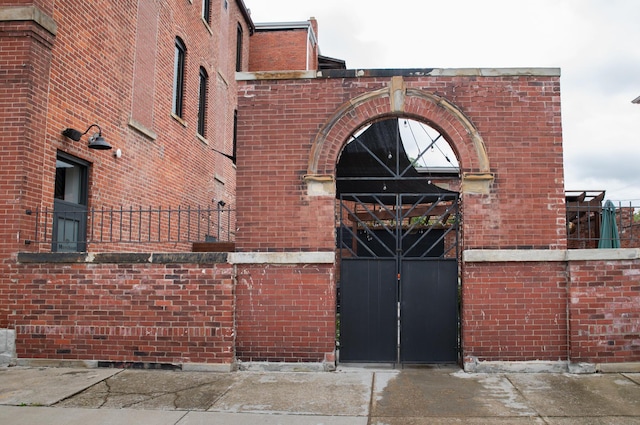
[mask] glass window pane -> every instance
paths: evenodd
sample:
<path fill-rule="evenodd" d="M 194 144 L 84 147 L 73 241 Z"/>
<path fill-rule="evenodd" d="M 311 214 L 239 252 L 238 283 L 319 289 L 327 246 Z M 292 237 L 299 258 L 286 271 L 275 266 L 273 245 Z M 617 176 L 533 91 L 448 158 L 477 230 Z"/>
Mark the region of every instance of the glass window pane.
<path fill-rule="evenodd" d="M 56 163 L 55 199 L 59 199 L 78 204 L 82 204 L 84 169 L 77 165 L 58 159 Z"/>

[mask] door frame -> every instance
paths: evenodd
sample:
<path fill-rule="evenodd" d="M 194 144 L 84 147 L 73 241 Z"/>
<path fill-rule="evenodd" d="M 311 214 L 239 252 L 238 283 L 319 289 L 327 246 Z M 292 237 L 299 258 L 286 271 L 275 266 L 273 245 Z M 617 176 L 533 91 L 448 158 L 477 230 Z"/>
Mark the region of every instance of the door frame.
<path fill-rule="evenodd" d="M 86 161 L 58 150 L 56 158 L 56 170 L 54 194 L 54 206 L 52 230 L 52 252 L 85 252 L 87 248 L 87 224 L 88 202 L 88 182 L 90 163 Z M 70 176 L 75 180 L 74 187 L 69 188 L 66 173 L 61 170 L 67 168 L 77 168 L 77 175 Z M 71 234 L 72 240 L 59 241 L 60 235 L 67 236 Z"/>

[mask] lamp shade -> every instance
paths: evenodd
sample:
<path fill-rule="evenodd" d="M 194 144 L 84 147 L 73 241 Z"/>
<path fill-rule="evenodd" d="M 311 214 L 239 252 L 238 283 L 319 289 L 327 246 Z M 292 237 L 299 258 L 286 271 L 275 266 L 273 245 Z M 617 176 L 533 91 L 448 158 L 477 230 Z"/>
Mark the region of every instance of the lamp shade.
<path fill-rule="evenodd" d="M 89 141 L 88 146 L 90 149 L 103 150 L 108 150 L 112 149 L 112 147 L 101 135 L 97 134 L 89 138 Z"/>
<path fill-rule="evenodd" d="M 79 141 L 83 134 L 83 133 L 75 129 L 71 128 L 67 128 L 61 133 L 65 136 L 74 141 Z"/>

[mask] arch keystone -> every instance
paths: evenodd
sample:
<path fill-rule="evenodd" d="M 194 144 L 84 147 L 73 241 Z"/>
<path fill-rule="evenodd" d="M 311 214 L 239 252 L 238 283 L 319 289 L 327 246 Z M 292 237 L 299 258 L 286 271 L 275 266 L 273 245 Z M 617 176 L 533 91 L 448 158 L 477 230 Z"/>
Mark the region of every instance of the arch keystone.
<path fill-rule="evenodd" d="M 389 88 L 390 92 L 390 104 L 391 112 L 404 112 L 405 105 L 406 91 L 404 80 L 402 76 L 394 76 L 391 80 Z"/>
<path fill-rule="evenodd" d="M 303 179 L 307 186 L 307 193 L 311 196 L 328 196 L 335 192 L 335 179 L 332 173 L 337 159 L 350 131 L 354 131 L 363 125 L 386 117 L 397 116 L 407 116 L 433 123 L 446 133 L 458 136 L 449 141 L 460 154 L 466 170 L 461 177 L 461 192 L 471 194 L 489 194 L 496 177 L 491 170 L 490 161 L 483 138 L 471 120 L 459 107 L 440 95 L 416 88 L 407 87 L 406 82 L 402 76 L 393 76 L 386 87 L 358 95 L 343 103 L 322 125 L 311 146 L 306 174 Z"/>

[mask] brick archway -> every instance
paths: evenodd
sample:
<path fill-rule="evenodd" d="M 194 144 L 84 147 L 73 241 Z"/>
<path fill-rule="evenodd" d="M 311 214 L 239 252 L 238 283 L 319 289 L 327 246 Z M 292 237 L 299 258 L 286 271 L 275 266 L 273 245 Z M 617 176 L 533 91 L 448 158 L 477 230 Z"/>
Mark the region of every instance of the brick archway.
<path fill-rule="evenodd" d="M 333 182 L 337 159 L 345 143 L 354 130 L 376 120 L 395 116 L 411 118 L 426 122 L 438 129 L 447 139 L 458 156 L 462 177 L 461 192 L 466 193 L 487 193 L 494 178 L 483 139 L 469 118 L 455 105 L 443 97 L 420 89 L 406 87 L 403 77 L 393 77 L 387 87 L 360 95 L 343 104 L 324 124 L 318 133 L 311 148 L 305 181 L 310 182 Z"/>

